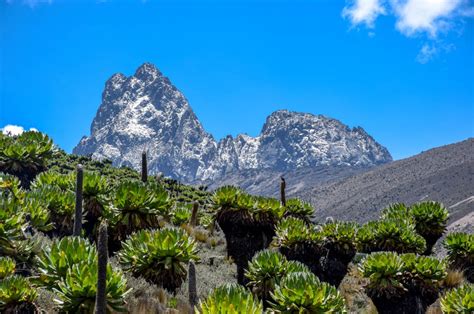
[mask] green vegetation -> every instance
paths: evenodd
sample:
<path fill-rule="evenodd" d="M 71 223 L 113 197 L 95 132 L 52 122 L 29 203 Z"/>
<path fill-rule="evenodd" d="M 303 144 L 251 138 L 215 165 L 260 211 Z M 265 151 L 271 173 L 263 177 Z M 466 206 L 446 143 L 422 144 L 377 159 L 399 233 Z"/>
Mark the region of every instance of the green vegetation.
<path fill-rule="evenodd" d="M 474 312 L 474 285 L 465 285 L 447 292 L 441 299 L 441 306 L 443 313 L 450 314 L 466 314 Z"/>
<path fill-rule="evenodd" d="M 417 233 L 425 239 L 426 243 L 426 249 L 425 254 L 429 255 L 431 252 L 434 245 L 443 234 L 445 232 L 449 214 L 446 208 L 441 203 L 429 201 L 427 202 L 420 202 L 408 207 L 400 203 L 392 205 L 382 211 L 382 217 L 386 219 L 403 220 L 409 224 L 413 224 Z"/>
<path fill-rule="evenodd" d="M 449 255 L 446 261 L 430 257 L 432 247 L 445 231 L 448 217 L 447 211 L 440 203 L 424 202 L 408 207 L 403 204 L 394 204 L 383 210 L 381 219 L 368 222 L 361 227 L 355 223 L 330 220 L 323 224 L 312 223 L 314 211 L 310 204 L 298 199 L 277 199 L 250 195 L 239 188 L 227 186 L 210 193 L 205 186 L 191 187 L 172 179 L 148 175 L 142 183 L 139 173 L 127 167 L 115 168 L 109 160 L 95 161 L 88 157 L 70 155 L 54 147 L 50 139 L 39 133 L 28 132 L 16 137 L 0 136 L 0 270 L 0 312 L 27 312 L 50 310 L 42 302 L 55 299 L 57 311 L 87 313 L 95 311 L 97 292 L 109 312 L 157 311 L 178 310 L 191 306 L 201 313 L 264 313 L 285 313 L 360 312 L 347 286 L 364 288 L 380 312 L 423 311 L 443 293 L 441 305 L 445 313 L 472 312 L 473 285 L 447 291 L 465 281 L 461 272 L 472 282 L 474 267 L 474 235 L 458 233 L 448 235 L 444 243 Z M 79 163 L 83 168 L 82 237 L 72 235 L 76 201 L 76 168 Z M 102 234 L 100 275 L 96 245 L 100 223 L 108 226 L 110 236 Z M 358 266 L 354 258 L 357 253 L 369 253 Z M 458 277 L 448 284 L 447 266 Z M 190 286 L 189 295 L 185 295 L 182 285 L 186 280 Z M 237 268 L 237 284 L 230 282 L 235 275 L 234 262 Z M 102 282 L 99 294 L 97 286 L 100 276 Z M 112 265 L 108 263 L 107 242 Z"/>
<path fill-rule="evenodd" d="M 15 261 L 12 259 L 8 257 L 0 257 L 0 280 L 2 280 L 6 277 L 14 274 L 16 266 Z"/>
<path fill-rule="evenodd" d="M 59 298 L 55 300 L 60 307 L 62 311 L 69 313 L 93 313 L 96 298 L 98 269 L 97 268 L 97 262 L 91 263 L 87 261 L 85 262 L 75 263 L 72 267 L 68 268 L 64 278 L 59 282 L 59 286 L 56 290 Z M 125 280 L 122 273 L 114 269 L 108 264 L 107 271 L 106 296 L 107 307 L 110 311 L 125 312 L 124 303 L 124 298 L 128 292 Z"/>
<path fill-rule="evenodd" d="M 286 206 L 284 207 L 285 211 L 284 216 L 287 217 L 289 216 L 302 219 L 309 221 L 310 217 L 314 214 L 314 209 L 310 204 L 303 201 L 299 199 L 288 199 L 286 202 Z"/>
<path fill-rule="evenodd" d="M 423 253 L 426 249 L 426 241 L 416 231 L 414 225 L 411 224 L 403 220 L 389 219 L 377 221 L 372 221 L 365 224 L 357 231 L 357 238 L 358 248 L 360 252 L 368 253 L 382 251 L 392 251 L 400 253 Z"/>
<path fill-rule="evenodd" d="M 162 286 L 170 291 L 175 291 L 179 288 L 186 277 L 187 273 L 186 267 L 188 262 L 193 260 L 197 260 L 197 250 L 196 243 L 188 236 L 184 230 L 175 228 L 166 228 L 161 230 L 142 230 L 130 236 L 123 244 L 123 249 L 118 254 L 119 260 L 124 269 L 131 272 L 136 276 L 141 276 L 151 282 Z"/>
<path fill-rule="evenodd" d="M 395 309 L 401 312 L 416 308 L 417 305 L 421 305 L 424 310 L 437 299 L 438 294 L 441 288 L 441 284 L 446 276 L 446 265 L 444 261 L 440 261 L 432 257 L 418 256 L 414 254 L 407 254 L 399 255 L 393 252 L 377 252 L 369 255 L 361 264 L 361 274 L 370 281 L 366 288 L 367 294 L 371 297 L 379 311 L 392 313 Z"/>
<path fill-rule="evenodd" d="M 466 279 L 472 283 L 474 282 L 474 234 L 458 233 L 452 233 L 447 236 L 444 242 L 444 246 L 448 252 L 448 259 L 450 263 L 450 266 L 452 269 L 464 271 Z"/>
<path fill-rule="evenodd" d="M 259 314 L 263 313 L 263 306 L 250 292 L 243 287 L 237 284 L 228 284 L 214 289 L 207 298 L 200 303 L 197 312 L 204 314 L 236 314 L 240 313 Z"/>
<path fill-rule="evenodd" d="M 54 152 L 52 140 L 47 136 L 41 133 L 30 131 L 14 137 L 7 136 L 0 134 L 0 168 L 3 172 L 14 175 L 20 179 L 22 187 L 28 188 L 31 182 L 35 177 L 39 173 L 46 170 L 48 161 L 52 157 Z"/>
<path fill-rule="evenodd" d="M 36 300 L 38 293 L 26 278 L 15 275 L 6 278 L 0 281 L 0 310 L 5 312 L 18 313 L 35 313 L 36 308 L 33 302 Z"/>
<path fill-rule="evenodd" d="M 247 285 L 255 295 L 264 301 L 268 301 L 270 298 L 270 293 L 274 291 L 275 287 L 279 282 L 283 276 L 291 272 L 311 272 L 304 264 L 292 261 L 290 263 L 282 254 L 276 251 L 264 250 L 257 253 L 249 264 L 245 274 L 246 278 L 249 280 Z"/>
<path fill-rule="evenodd" d="M 345 303 L 344 299 L 339 293 L 335 287 L 323 282 L 320 282 L 314 274 L 307 272 L 290 273 L 283 278 L 280 283 L 276 286 L 275 291 L 272 295 L 274 301 L 270 301 L 272 310 L 277 313 L 326 313 L 330 312 L 337 313 L 346 313 Z"/>
<path fill-rule="evenodd" d="M 213 199 L 214 206 L 216 213 L 216 221 L 224 232 L 227 242 L 227 247 L 228 255 L 234 259 L 237 265 L 238 277 L 238 281 L 240 284 L 244 283 L 244 270 L 249 260 L 253 257 L 255 253 L 268 247 L 274 235 L 274 229 L 276 224 L 283 214 L 283 209 L 278 200 L 252 196 L 235 187 L 226 186 L 216 190 Z"/>

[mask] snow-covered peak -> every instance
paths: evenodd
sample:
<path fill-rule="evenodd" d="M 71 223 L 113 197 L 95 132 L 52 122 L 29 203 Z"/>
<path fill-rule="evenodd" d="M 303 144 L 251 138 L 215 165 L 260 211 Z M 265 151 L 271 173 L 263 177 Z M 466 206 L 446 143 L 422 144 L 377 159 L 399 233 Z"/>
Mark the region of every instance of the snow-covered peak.
<path fill-rule="evenodd" d="M 390 154 L 361 128 L 350 128 L 337 120 L 318 115 L 280 110 L 273 113 L 268 117 L 259 136 L 255 137 L 240 133 L 237 137 L 228 136 L 217 142 L 203 128 L 183 94 L 151 63 L 145 63 L 136 70 L 134 75 L 128 77 L 119 73 L 114 75 L 106 82 L 101 104 L 91 126 L 91 135 L 82 139 L 73 152 L 79 154 L 91 154 L 96 158 L 111 158 L 115 165 L 126 165 L 138 168 L 140 164 L 140 153 L 147 149 L 150 161 L 149 169 L 186 182 L 192 182 L 208 180 L 218 181 L 231 172 L 253 169 L 268 169 L 284 171 L 310 166 L 331 165 L 343 165 L 368 166 L 391 161 Z"/>

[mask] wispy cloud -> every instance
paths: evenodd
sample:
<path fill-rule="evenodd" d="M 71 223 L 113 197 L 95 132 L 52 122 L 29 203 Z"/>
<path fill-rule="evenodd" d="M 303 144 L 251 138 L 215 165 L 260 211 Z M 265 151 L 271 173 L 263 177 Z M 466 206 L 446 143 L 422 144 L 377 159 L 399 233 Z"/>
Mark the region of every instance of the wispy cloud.
<path fill-rule="evenodd" d="M 34 8 L 39 5 L 42 4 L 52 4 L 53 0 L 6 0 L 6 3 L 9 4 L 20 3 L 29 6 L 30 8 Z"/>
<path fill-rule="evenodd" d="M 413 37 L 424 38 L 429 41 L 423 45 L 416 59 L 419 62 L 424 64 L 435 58 L 440 52 L 452 50 L 452 45 L 439 44 L 439 39 L 442 34 L 444 35 L 453 30 L 458 30 L 460 24 L 467 18 L 474 17 L 474 8 L 469 0 L 391 0 L 387 1 L 381 0 L 351 0 L 343 9 L 342 13 L 343 17 L 349 19 L 353 27 L 362 24 L 371 29 L 368 34 L 373 34 L 373 30 L 376 19 L 381 15 L 391 15 L 395 17 L 395 28 L 402 34 L 408 37 Z"/>
<path fill-rule="evenodd" d="M 372 28 L 374 27 L 374 23 L 378 16 L 381 15 L 386 14 L 385 8 L 382 5 L 382 0 L 354 0 L 347 6 L 343 9 L 342 16 L 351 20 L 351 23 L 354 25 L 365 24 L 367 27 Z"/>

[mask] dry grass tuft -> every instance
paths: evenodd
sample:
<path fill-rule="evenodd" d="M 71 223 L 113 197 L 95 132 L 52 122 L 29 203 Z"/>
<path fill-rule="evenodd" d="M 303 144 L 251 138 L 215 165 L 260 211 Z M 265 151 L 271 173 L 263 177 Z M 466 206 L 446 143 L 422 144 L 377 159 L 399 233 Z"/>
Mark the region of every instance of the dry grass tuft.
<path fill-rule="evenodd" d="M 447 275 L 443 282 L 443 287 L 450 289 L 458 287 L 465 283 L 466 279 L 465 280 L 464 272 L 461 270 L 454 270 L 450 269 L 447 271 Z"/>

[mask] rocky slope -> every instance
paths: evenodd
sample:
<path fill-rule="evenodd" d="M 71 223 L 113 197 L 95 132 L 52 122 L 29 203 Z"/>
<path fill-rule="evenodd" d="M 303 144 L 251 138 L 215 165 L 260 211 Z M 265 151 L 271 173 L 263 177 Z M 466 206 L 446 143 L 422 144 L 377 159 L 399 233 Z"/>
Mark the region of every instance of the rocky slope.
<path fill-rule="evenodd" d="M 296 194 L 310 202 L 316 207 L 316 216 L 318 220 L 324 220 L 328 215 L 337 219 L 352 220 L 362 222 L 377 218 L 381 209 L 394 202 L 403 202 L 409 204 L 423 200 L 430 200 L 439 201 L 449 208 L 451 215 L 449 230 L 474 230 L 474 139 L 471 138 L 461 142 L 429 150 L 413 157 L 383 165 L 347 178 L 320 185 L 314 188 Z"/>
<path fill-rule="evenodd" d="M 146 63 L 139 67 L 133 76 L 127 77 L 122 74 L 115 74 L 106 83 L 102 98 L 102 102 L 92 123 L 90 137 L 83 137 L 73 151 L 75 154 L 90 155 L 98 159 L 109 158 L 118 166 L 125 165 L 138 168 L 140 163 L 140 153 L 144 150 L 148 151 L 150 171 L 163 174 L 188 183 L 220 183 L 230 175 L 250 173 L 254 171 L 267 171 L 278 173 L 313 167 L 364 168 L 386 163 L 392 160 L 388 151 L 378 143 L 360 127 L 350 128 L 339 121 L 324 116 L 292 112 L 284 110 L 274 112 L 267 119 L 259 136 L 253 137 L 243 134 L 234 137 L 228 136 L 218 142 L 204 129 L 182 93 L 152 64 Z"/>

